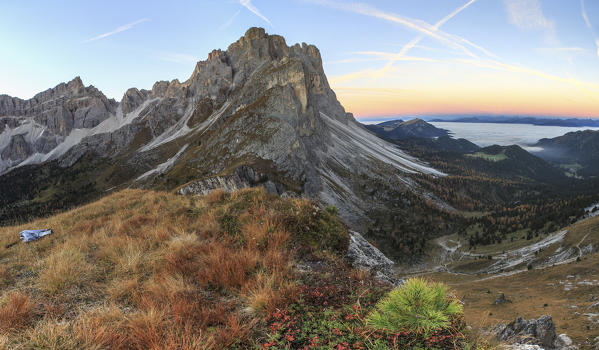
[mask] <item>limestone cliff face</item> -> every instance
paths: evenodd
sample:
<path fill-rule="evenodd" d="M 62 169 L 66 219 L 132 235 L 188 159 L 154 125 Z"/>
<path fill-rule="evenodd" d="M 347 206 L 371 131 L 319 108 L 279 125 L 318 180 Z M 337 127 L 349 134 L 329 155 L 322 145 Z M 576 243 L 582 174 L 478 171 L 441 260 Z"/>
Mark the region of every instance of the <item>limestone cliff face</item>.
<path fill-rule="evenodd" d="M 363 213 L 379 199 L 364 191 L 365 185 L 408 189 L 411 185 L 403 176 L 408 173 L 441 174 L 373 135 L 356 122 L 351 114 L 345 112 L 329 85 L 323 69 L 320 51 L 314 46 L 305 44 L 288 46 L 283 37 L 267 34 L 263 28 L 251 28 L 237 41 L 224 50 L 213 50 L 205 61 L 198 62 L 188 81 L 162 81 L 155 83 L 151 90 L 128 89 L 119 105 L 107 99 L 93 87 L 84 87 L 79 78 L 40 94 L 28 101 L 0 96 L 0 118 L 7 115 L 11 121 L 0 130 L 0 152 L 6 168 L 19 163 L 33 163 L 56 159 L 65 167 L 71 166 L 86 153 L 92 152 L 98 156 L 113 158 L 120 168 L 117 185 L 156 186 L 171 188 L 201 180 L 200 189 L 218 181 L 204 181 L 213 177 L 230 175 L 241 166 L 249 167 L 286 191 L 318 199 L 323 203 L 336 205 L 349 223 L 363 222 Z M 40 132 L 40 138 L 14 136 L 20 128 L 13 122 L 15 118 L 35 126 L 28 135 Z"/>
<path fill-rule="evenodd" d="M 109 99 L 93 86 L 84 87 L 81 78 L 77 77 L 68 83 L 62 83 L 55 87 L 40 93 L 28 100 L 24 100 L 3 95 L 0 96 L 0 117 L 24 117 L 31 118 L 37 123 L 45 127 L 51 132 L 64 137 L 68 135 L 73 128 L 89 128 L 94 127 L 114 113 L 117 103 Z"/>
<path fill-rule="evenodd" d="M 116 109 L 117 104 L 114 100 L 110 100 L 93 86 L 85 87 L 80 78 L 77 77 L 70 82 L 61 84 L 38 94 L 31 99 L 25 100 L 4 95 L 0 95 L 0 170 L 0 174 L 7 168 L 18 164 L 34 154 L 47 154 L 55 148 L 67 138 L 74 129 L 91 129 L 112 116 Z"/>

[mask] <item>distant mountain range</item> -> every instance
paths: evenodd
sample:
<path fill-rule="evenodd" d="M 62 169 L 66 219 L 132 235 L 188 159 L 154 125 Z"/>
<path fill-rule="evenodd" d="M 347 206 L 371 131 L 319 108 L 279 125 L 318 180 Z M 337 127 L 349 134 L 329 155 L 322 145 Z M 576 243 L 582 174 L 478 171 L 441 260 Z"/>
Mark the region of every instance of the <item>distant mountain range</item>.
<path fill-rule="evenodd" d="M 574 127 L 599 127 L 599 119 L 566 118 L 553 118 L 531 117 L 496 116 L 483 116 L 479 117 L 455 117 L 426 119 L 430 122 L 449 122 L 472 123 L 490 123 L 513 124 L 529 124 L 541 126 L 551 126 Z"/>

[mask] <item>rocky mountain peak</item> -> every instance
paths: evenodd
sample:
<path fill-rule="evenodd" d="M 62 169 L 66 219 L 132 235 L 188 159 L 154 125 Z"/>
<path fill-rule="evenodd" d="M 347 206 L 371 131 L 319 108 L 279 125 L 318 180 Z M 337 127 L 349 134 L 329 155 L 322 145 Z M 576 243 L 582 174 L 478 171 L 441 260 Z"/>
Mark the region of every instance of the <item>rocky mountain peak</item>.
<path fill-rule="evenodd" d="M 117 167 L 117 175 L 110 175 L 111 186 L 151 185 L 166 178 L 168 188 L 216 176 L 226 176 L 243 165 L 265 175 L 266 181 L 277 184 L 277 190 L 319 199 L 324 203 L 338 206 L 341 215 L 349 222 L 363 224 L 364 212 L 372 209 L 372 193 L 364 189 L 373 181 L 394 189 L 406 187 L 399 174 L 414 173 L 442 174 L 368 132 L 341 106 L 329 84 L 323 68 L 320 51 L 314 46 L 303 43 L 289 46 L 281 35 L 269 35 L 263 28 L 250 28 L 244 35 L 225 50 L 215 50 L 209 53 L 206 60 L 198 62 L 190 78 L 183 82 L 177 80 L 156 82 L 150 91 L 131 88 L 125 93 L 119 106 L 92 87 L 85 88 L 80 77 L 47 91 L 24 103 L 20 113 L 26 117 L 19 125 L 30 123 L 32 127 L 26 131 L 9 125 L 10 131 L 0 143 L 0 153 L 7 148 L 0 171 L 25 161 L 30 163 L 58 159 L 60 166 L 69 167 L 90 152 L 100 158 L 112 158 Z M 54 102 L 39 105 L 41 99 Z"/>
<path fill-rule="evenodd" d="M 85 93 L 85 87 L 82 80 L 78 75 L 77 77 L 76 77 L 66 84 L 66 88 L 67 92 L 74 96 L 79 95 L 81 95 Z"/>
<path fill-rule="evenodd" d="M 252 27 L 248 29 L 244 35 L 241 40 L 250 41 L 251 43 L 251 40 L 263 39 L 269 37 L 264 28 L 258 27 Z"/>
<path fill-rule="evenodd" d="M 123 114 L 127 114 L 133 111 L 143 103 L 149 96 L 151 92 L 147 90 L 139 90 L 136 88 L 129 88 L 125 93 L 121 101 L 121 106 Z"/>
<path fill-rule="evenodd" d="M 226 53 L 223 51 L 219 49 L 216 49 L 209 53 L 207 61 L 218 60 L 219 60 L 222 62 L 226 61 Z"/>

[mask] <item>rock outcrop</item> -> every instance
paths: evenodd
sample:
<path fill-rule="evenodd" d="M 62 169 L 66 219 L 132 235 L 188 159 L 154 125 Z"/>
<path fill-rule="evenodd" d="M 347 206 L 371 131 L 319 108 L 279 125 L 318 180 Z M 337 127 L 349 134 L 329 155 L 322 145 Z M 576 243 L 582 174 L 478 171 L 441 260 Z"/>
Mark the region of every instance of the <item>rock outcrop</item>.
<path fill-rule="evenodd" d="M 181 195 L 206 195 L 215 190 L 220 189 L 229 192 L 235 191 L 246 188 L 261 186 L 265 188 L 268 193 L 277 194 L 284 194 L 284 189 L 280 184 L 276 184 L 268 179 L 266 175 L 255 172 L 252 168 L 245 166 L 241 166 L 236 169 L 232 175 L 222 176 L 217 176 L 192 182 L 186 185 L 177 191 Z"/>
<path fill-rule="evenodd" d="M 513 302 L 511 300 L 507 299 L 504 293 L 500 293 L 500 294 L 496 299 L 494 303 L 496 305 L 500 305 Z"/>
<path fill-rule="evenodd" d="M 531 346 L 539 346 L 545 349 L 555 349 L 572 350 L 578 348 L 572 344 L 571 340 L 566 334 L 557 335 L 556 328 L 551 316 L 545 315 L 537 319 L 525 320 L 520 317 L 506 326 L 500 326 L 497 335 L 498 340 L 511 343 L 517 344 L 517 346 L 524 344 Z"/>
<path fill-rule="evenodd" d="M 393 269 L 394 262 L 388 258 L 378 249 L 365 239 L 358 232 L 350 231 L 350 241 L 347 256 L 348 259 L 354 268 L 369 270 L 378 279 L 394 285 L 402 282 L 394 278 Z"/>

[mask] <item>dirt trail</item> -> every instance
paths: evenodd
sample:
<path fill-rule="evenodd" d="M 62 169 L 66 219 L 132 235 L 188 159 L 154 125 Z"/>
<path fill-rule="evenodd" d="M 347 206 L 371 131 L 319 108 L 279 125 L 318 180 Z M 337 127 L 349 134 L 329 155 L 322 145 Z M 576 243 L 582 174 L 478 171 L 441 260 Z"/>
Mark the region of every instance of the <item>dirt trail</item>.
<path fill-rule="evenodd" d="M 567 234 L 568 230 L 561 230 L 551 234 L 539 241 L 523 247 L 506 251 L 496 251 L 483 254 L 466 251 L 461 242 L 452 235 L 440 237 L 434 241 L 438 251 L 432 261 L 410 268 L 398 267 L 398 273 L 404 277 L 424 275 L 439 272 L 444 272 L 455 275 L 473 275 L 486 274 L 490 275 L 476 281 L 481 281 L 518 274 L 528 270 L 528 268 L 516 268 L 534 261 L 537 252 L 548 248 L 563 241 Z M 589 231 L 575 246 L 565 249 L 559 249 L 550 257 L 542 263 L 535 264 L 534 269 L 544 269 L 551 266 L 566 264 L 573 262 L 584 255 L 582 245 L 591 232 Z M 489 257 L 494 261 L 490 266 L 484 267 L 475 272 L 469 273 L 454 271 L 447 266 L 454 262 L 466 260 L 474 260 Z M 585 221 L 599 214 L 599 210 L 592 212 L 593 207 L 599 207 L 599 203 L 586 209 L 587 215 L 576 223 Z"/>

